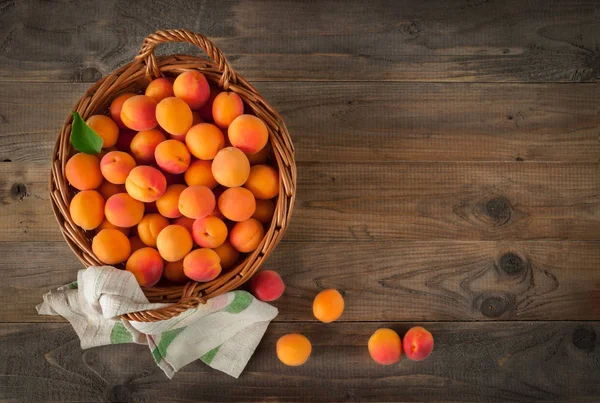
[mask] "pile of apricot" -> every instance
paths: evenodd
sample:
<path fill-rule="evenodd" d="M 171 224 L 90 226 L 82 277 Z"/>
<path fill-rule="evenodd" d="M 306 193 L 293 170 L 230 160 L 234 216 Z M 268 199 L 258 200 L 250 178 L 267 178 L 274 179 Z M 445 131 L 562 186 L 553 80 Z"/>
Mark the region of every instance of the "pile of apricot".
<path fill-rule="evenodd" d="M 279 172 L 269 161 L 268 126 L 258 117 L 245 111 L 245 103 L 236 93 L 211 88 L 204 75 L 197 71 L 187 71 L 174 78 L 158 78 L 149 83 L 144 94 L 124 93 L 114 99 L 107 114 L 90 116 L 86 123 L 103 139 L 102 153 L 95 155 L 79 153 L 72 156 L 66 164 L 65 175 L 70 184 L 79 191 L 70 202 L 70 213 L 73 221 L 84 230 L 95 231 L 91 249 L 99 261 L 111 265 L 124 264 L 142 286 L 153 286 L 163 278 L 172 282 L 181 283 L 190 280 L 205 282 L 218 278 L 221 271 L 232 267 L 239 261 L 241 254 L 250 253 L 258 247 L 273 216 L 279 189 Z"/>

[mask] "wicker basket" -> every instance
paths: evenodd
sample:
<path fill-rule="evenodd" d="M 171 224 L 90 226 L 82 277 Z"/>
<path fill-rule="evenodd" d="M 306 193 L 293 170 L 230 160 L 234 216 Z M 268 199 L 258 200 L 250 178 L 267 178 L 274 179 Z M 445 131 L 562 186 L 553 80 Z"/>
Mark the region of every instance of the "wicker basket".
<path fill-rule="evenodd" d="M 280 175 L 280 190 L 273 219 L 259 247 L 236 267 L 222 274 L 215 280 L 205 283 L 191 281 L 183 285 L 144 288 L 144 292 L 151 302 L 169 302 L 174 304 L 158 310 L 144 311 L 124 315 L 125 319 L 149 322 L 168 319 L 211 298 L 239 287 L 251 277 L 279 242 L 288 225 L 295 198 L 296 182 L 296 170 L 293 146 L 287 129 L 281 117 L 247 81 L 236 74 L 220 50 L 204 36 L 187 30 L 163 30 L 147 36 L 135 60 L 113 72 L 93 85 L 73 108 L 85 119 L 94 114 L 105 114 L 114 96 L 126 91 L 141 91 L 154 78 L 161 76 L 174 76 L 188 70 L 197 70 L 203 73 L 211 84 L 238 94 L 251 109 L 267 124 L 272 151 L 271 158 L 277 164 Z M 92 232 L 86 232 L 74 224 L 69 212 L 69 204 L 76 190 L 68 185 L 64 172 L 67 161 L 75 152 L 70 143 L 72 117 L 69 113 L 55 145 L 52 156 L 52 166 L 49 189 L 54 213 L 67 243 L 86 267 L 103 264 L 92 253 L 91 246 Z M 187 42 L 204 50 L 211 60 L 185 55 L 154 56 L 155 45 L 169 42 Z"/>

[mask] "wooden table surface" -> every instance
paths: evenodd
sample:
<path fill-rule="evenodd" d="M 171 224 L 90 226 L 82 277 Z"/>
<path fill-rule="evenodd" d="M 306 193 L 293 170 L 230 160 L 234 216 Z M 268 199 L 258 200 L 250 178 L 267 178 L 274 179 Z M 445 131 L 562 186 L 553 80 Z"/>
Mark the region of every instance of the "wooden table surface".
<path fill-rule="evenodd" d="M 297 1 L 187 0 L 133 1 L 13 1 L 0 1 L 0 257 L 0 401 L 204 401 L 227 402 L 258 401 L 551 401 L 600 401 L 600 54 L 600 3 L 596 1 L 445 0 L 427 1 Z M 265 266 L 281 273 L 287 285 L 285 296 L 274 303 L 281 312 L 238 381 L 195 361 L 169 381 L 142 345 L 123 345 L 81 350 L 73 329 L 60 318 L 36 315 L 35 308 L 43 293 L 73 280 L 80 264 L 64 242 L 51 211 L 47 187 L 51 149 L 64 119 L 89 85 L 134 57 L 145 35 L 158 29 L 185 27 L 211 36 L 240 74 L 249 79 L 285 118 L 297 149 L 298 197 L 290 229 Z M 435 336 L 435 350 L 428 360 L 417 363 L 404 359 L 396 366 L 381 367 L 370 360 L 365 343 L 375 329 L 385 326 L 401 331 L 423 323 Z M 313 357 L 301 368 L 284 367 L 275 357 L 274 344 L 280 334 L 302 332 L 313 342 Z M 344 292 L 347 308 L 341 320 L 333 324 L 316 323 L 311 314 L 312 299 L 319 290 L 332 287 Z M 181 44 L 161 47 L 161 53 L 200 53 Z"/>

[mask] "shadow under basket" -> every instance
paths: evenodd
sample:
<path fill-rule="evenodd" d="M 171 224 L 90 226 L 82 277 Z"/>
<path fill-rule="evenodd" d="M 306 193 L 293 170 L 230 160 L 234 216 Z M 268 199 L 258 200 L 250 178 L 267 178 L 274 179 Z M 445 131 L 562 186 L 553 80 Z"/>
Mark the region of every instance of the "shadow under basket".
<path fill-rule="evenodd" d="M 204 36 L 187 30 L 162 30 L 146 37 L 139 53 L 132 62 L 116 70 L 92 85 L 72 109 L 78 112 L 84 120 L 95 114 L 106 114 L 111 101 L 122 92 L 141 92 L 152 79 L 163 76 L 172 77 L 189 70 L 196 70 L 203 73 L 211 85 L 238 94 L 253 113 L 264 121 L 268 128 L 272 162 L 277 164 L 279 175 L 279 195 L 277 199 L 274 216 L 259 247 L 235 267 L 222 273 L 213 281 L 202 283 L 191 281 L 184 285 L 168 285 L 143 288 L 145 294 L 151 302 L 174 303 L 164 308 L 126 314 L 122 317 L 128 320 L 150 322 L 169 319 L 212 298 L 237 288 L 249 280 L 280 241 L 289 223 L 296 193 L 296 169 L 293 144 L 283 119 L 245 79 L 236 74 L 220 50 Z M 86 267 L 104 265 L 94 255 L 91 248 L 92 231 L 84 231 L 73 222 L 69 210 L 70 201 L 77 191 L 69 185 L 64 174 L 67 161 L 76 152 L 69 141 L 73 119 L 69 113 L 54 147 L 49 188 L 53 210 L 65 239 L 72 250 Z M 154 56 L 155 45 L 169 42 L 185 42 L 203 49 L 211 60 L 187 55 Z"/>

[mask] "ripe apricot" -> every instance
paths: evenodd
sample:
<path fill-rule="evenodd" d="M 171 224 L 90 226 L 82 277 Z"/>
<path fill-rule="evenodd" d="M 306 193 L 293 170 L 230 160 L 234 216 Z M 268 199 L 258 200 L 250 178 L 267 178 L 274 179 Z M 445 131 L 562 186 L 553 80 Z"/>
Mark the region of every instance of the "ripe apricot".
<path fill-rule="evenodd" d="M 283 293 L 285 287 L 283 281 L 277 272 L 270 270 L 264 270 L 255 274 L 252 278 L 250 284 L 250 290 L 255 297 L 262 301 L 268 302 L 277 300 Z"/>
<path fill-rule="evenodd" d="M 213 250 L 219 255 L 221 267 L 224 269 L 228 269 L 234 266 L 238 259 L 240 254 L 231 244 L 229 241 L 225 241 L 225 242 Z"/>
<path fill-rule="evenodd" d="M 98 188 L 101 184 L 103 180 L 102 174 L 100 168 L 100 161 L 96 156 L 83 153 L 77 153 L 68 160 L 65 169 L 65 174 L 68 181 L 73 187 L 79 190 L 90 190 Z"/>
<path fill-rule="evenodd" d="M 179 209 L 179 199 L 181 194 L 186 188 L 186 186 L 181 184 L 175 184 L 169 186 L 163 195 L 156 201 L 156 205 L 159 213 L 163 216 L 169 218 L 176 218 L 181 216 L 182 214 Z"/>
<path fill-rule="evenodd" d="M 112 265 L 124 262 L 128 259 L 131 253 L 131 247 L 129 239 L 121 231 L 114 229 L 104 229 L 95 235 L 92 241 L 92 250 L 95 256 L 103 263 Z"/>
<path fill-rule="evenodd" d="M 221 195 L 218 200 L 218 206 L 219 210 L 227 219 L 238 222 L 240 221 L 244 221 L 252 217 L 256 209 L 256 204 L 254 196 L 248 189 L 241 187 L 227 188 Z"/>
<path fill-rule="evenodd" d="M 245 154 L 254 154 L 260 151 L 268 143 L 268 132 L 267 127 L 261 119 L 252 115 L 244 114 L 235 118 L 228 127 L 228 137 L 233 147 L 240 148 Z"/>
<path fill-rule="evenodd" d="M 160 232 L 157 238 L 157 248 L 163 259 L 170 262 L 174 262 L 182 259 L 191 251 L 193 244 L 191 234 L 185 227 L 178 225 L 169 225 Z"/>
<path fill-rule="evenodd" d="M 164 262 L 157 250 L 150 247 L 145 247 L 133 252 L 128 259 L 126 263 L 126 270 L 133 274 L 140 286 L 145 287 L 150 287 L 158 283 L 162 275 Z"/>
<path fill-rule="evenodd" d="M 183 190 L 180 195 L 178 204 L 180 213 L 187 217 L 196 219 L 206 217 L 212 213 L 216 204 L 215 197 L 212 191 L 207 186 L 190 186 Z"/>
<path fill-rule="evenodd" d="M 141 165 L 136 167 L 131 170 L 126 180 L 125 185 L 128 194 L 135 199 L 144 202 L 153 202 L 160 198 L 165 192 L 167 185 L 165 176 L 158 169 L 148 166 Z"/>
<path fill-rule="evenodd" d="M 218 185 L 212 173 L 212 162 L 203 160 L 194 160 L 190 165 L 186 171 L 184 175 L 185 182 L 189 186 L 199 185 L 209 187 L 207 188 L 214 189 Z"/>
<path fill-rule="evenodd" d="M 201 160 L 210 160 L 214 159 L 216 154 L 224 147 L 225 141 L 224 135 L 218 127 L 209 123 L 200 123 L 190 128 L 186 135 L 186 145 L 192 155 Z"/>
<path fill-rule="evenodd" d="M 124 184 L 131 170 L 136 166 L 136 162 L 130 154 L 120 151 L 112 151 L 103 156 L 100 165 L 101 173 L 107 181 L 116 184 Z"/>
<path fill-rule="evenodd" d="M 245 253 L 252 252 L 258 247 L 264 236 L 264 230 L 261 223 L 251 217 L 250 219 L 236 223 L 231 230 L 229 239 L 234 248 L 240 252 Z"/>
<path fill-rule="evenodd" d="M 110 117 L 102 115 L 93 115 L 88 118 L 86 122 L 90 128 L 91 128 L 102 138 L 103 142 L 102 148 L 109 148 L 115 146 L 119 135 L 119 129 L 117 125 Z"/>
<path fill-rule="evenodd" d="M 146 245 L 152 247 L 156 247 L 156 240 L 159 234 L 163 229 L 169 225 L 169 221 L 164 217 L 159 214 L 146 214 L 138 224 L 137 227 L 138 235 L 142 242 Z"/>
<path fill-rule="evenodd" d="M 146 131 L 141 131 L 134 136 L 130 144 L 130 150 L 138 164 L 150 164 L 154 162 L 155 154 L 155 150 L 160 143 L 166 140 L 165 136 L 158 128 Z"/>
<path fill-rule="evenodd" d="M 212 164 L 212 172 L 215 179 L 219 184 L 228 187 L 238 187 L 243 185 L 249 177 L 250 169 L 250 165 L 247 157 L 241 150 L 233 147 L 228 147 L 219 151 L 215 157 Z"/>
<path fill-rule="evenodd" d="M 203 106 L 210 96 L 210 88 L 207 80 L 201 72 L 195 70 L 191 70 L 183 73 L 176 77 L 173 86 L 173 90 L 176 97 L 182 99 L 189 105 L 191 109 L 197 109 Z"/>
<path fill-rule="evenodd" d="M 185 274 L 183 268 L 183 259 L 173 262 L 165 262 L 163 273 L 163 277 L 168 280 L 175 283 L 184 283 L 190 280 Z"/>
<path fill-rule="evenodd" d="M 211 249 L 206 248 L 202 248 L 191 251 L 184 259 L 183 266 L 185 275 L 191 279 L 200 282 L 206 282 L 215 279 L 221 272 L 220 259 L 217 253 Z"/>
<path fill-rule="evenodd" d="M 145 95 L 154 99 L 158 103 L 164 99 L 170 97 L 174 97 L 173 89 L 173 85 L 172 80 L 162 77 L 153 80 L 149 83 L 145 91 Z"/>
<path fill-rule="evenodd" d="M 122 107 L 120 117 L 125 126 L 133 130 L 140 131 L 150 130 L 156 127 L 158 123 L 156 119 L 156 112 L 157 102 L 153 99 L 144 95 L 136 95 L 124 101 Z"/>
<path fill-rule="evenodd" d="M 320 292 L 315 298 L 313 304 L 313 313 L 316 319 L 320 320 L 321 322 L 328 323 L 335 321 L 341 316 L 344 310 L 344 300 L 341 294 L 336 289 L 327 289 Z"/>
<path fill-rule="evenodd" d="M 97 190 L 103 197 L 106 201 L 111 196 L 118 193 L 125 193 L 126 191 L 124 186 L 120 185 L 114 184 L 105 180 L 100 186 Z"/>
<path fill-rule="evenodd" d="M 270 223 L 273 217 L 275 209 L 275 205 L 272 200 L 262 200 L 258 199 L 256 202 L 256 209 L 252 217 L 256 219 L 260 222 L 264 224 Z"/>
<path fill-rule="evenodd" d="M 393 330 L 386 328 L 380 328 L 374 332 L 374 333 L 369 339 L 368 344 L 368 348 L 371 358 L 379 364 L 386 365 L 394 364 L 400 360 L 402 349 L 401 340 L 398 334 Z"/>
<path fill-rule="evenodd" d="M 244 186 L 258 199 L 262 199 L 264 200 L 271 199 L 278 195 L 279 191 L 279 174 L 273 167 L 266 165 L 255 165 L 251 167 L 249 176 Z"/>
<path fill-rule="evenodd" d="M 132 227 L 138 224 L 144 216 L 144 204 L 141 202 L 132 198 L 128 193 L 120 193 L 110 197 L 105 204 L 104 210 L 106 219 L 112 224 L 119 227 L 126 228 Z"/>
<path fill-rule="evenodd" d="M 206 217 L 195 220 L 192 229 L 192 236 L 194 241 L 200 246 L 206 248 L 215 248 L 223 244 L 227 237 L 228 232 L 227 227 L 222 220 L 214 216 L 206 216 Z"/>
<path fill-rule="evenodd" d="M 119 128 L 127 128 L 121 119 L 121 110 L 124 102 L 128 99 L 136 95 L 137 94 L 131 93 L 123 93 L 112 100 L 109 111 L 112 119 L 116 123 Z"/>
<path fill-rule="evenodd" d="M 216 125 L 221 128 L 227 128 L 235 118 L 243 114 L 244 110 L 243 102 L 239 95 L 225 90 L 216 96 L 213 103 L 212 110 L 213 119 Z"/>
<path fill-rule="evenodd" d="M 179 98 L 169 97 L 160 101 L 156 109 L 156 118 L 159 125 L 167 132 L 172 135 L 179 136 L 185 136 L 189 129 L 192 127 L 193 117 L 191 109 L 185 101 Z"/>
<path fill-rule="evenodd" d="M 160 168 L 169 173 L 178 174 L 185 172 L 190 164 L 191 156 L 185 144 L 177 140 L 170 139 L 163 142 L 158 145 L 155 150 L 155 158 L 156 162 Z"/>
<path fill-rule="evenodd" d="M 403 346 L 407 358 L 414 361 L 420 361 L 426 359 L 432 352 L 434 345 L 433 337 L 429 331 L 420 326 L 416 326 L 408 330 L 404 337 Z"/>
<path fill-rule="evenodd" d="M 194 219 L 183 216 L 180 216 L 172 221 L 173 224 L 184 226 L 191 234 L 193 229 L 193 225 L 196 220 Z"/>
<path fill-rule="evenodd" d="M 270 155 L 271 149 L 270 143 L 267 143 L 261 150 L 256 153 L 247 155 L 249 161 L 251 165 L 265 164 L 267 161 Z"/>
<path fill-rule="evenodd" d="M 98 227 L 104 219 L 104 208 L 105 202 L 100 193 L 94 190 L 87 190 L 85 191 L 81 191 L 74 196 L 70 203 L 70 214 L 75 224 L 84 229 L 85 230 L 92 230 Z"/>
<path fill-rule="evenodd" d="M 103 229 L 116 229 L 122 232 L 124 235 L 129 236 L 130 230 L 130 228 L 122 228 L 114 225 L 109 222 L 108 220 L 104 219 L 102 222 L 96 229 L 98 232 Z"/>
<path fill-rule="evenodd" d="M 299 366 L 305 363 L 311 355 L 312 347 L 310 341 L 304 336 L 300 334 L 288 334 L 283 336 L 277 341 L 276 348 L 276 353 L 279 360 L 284 364 L 290 366 Z"/>

